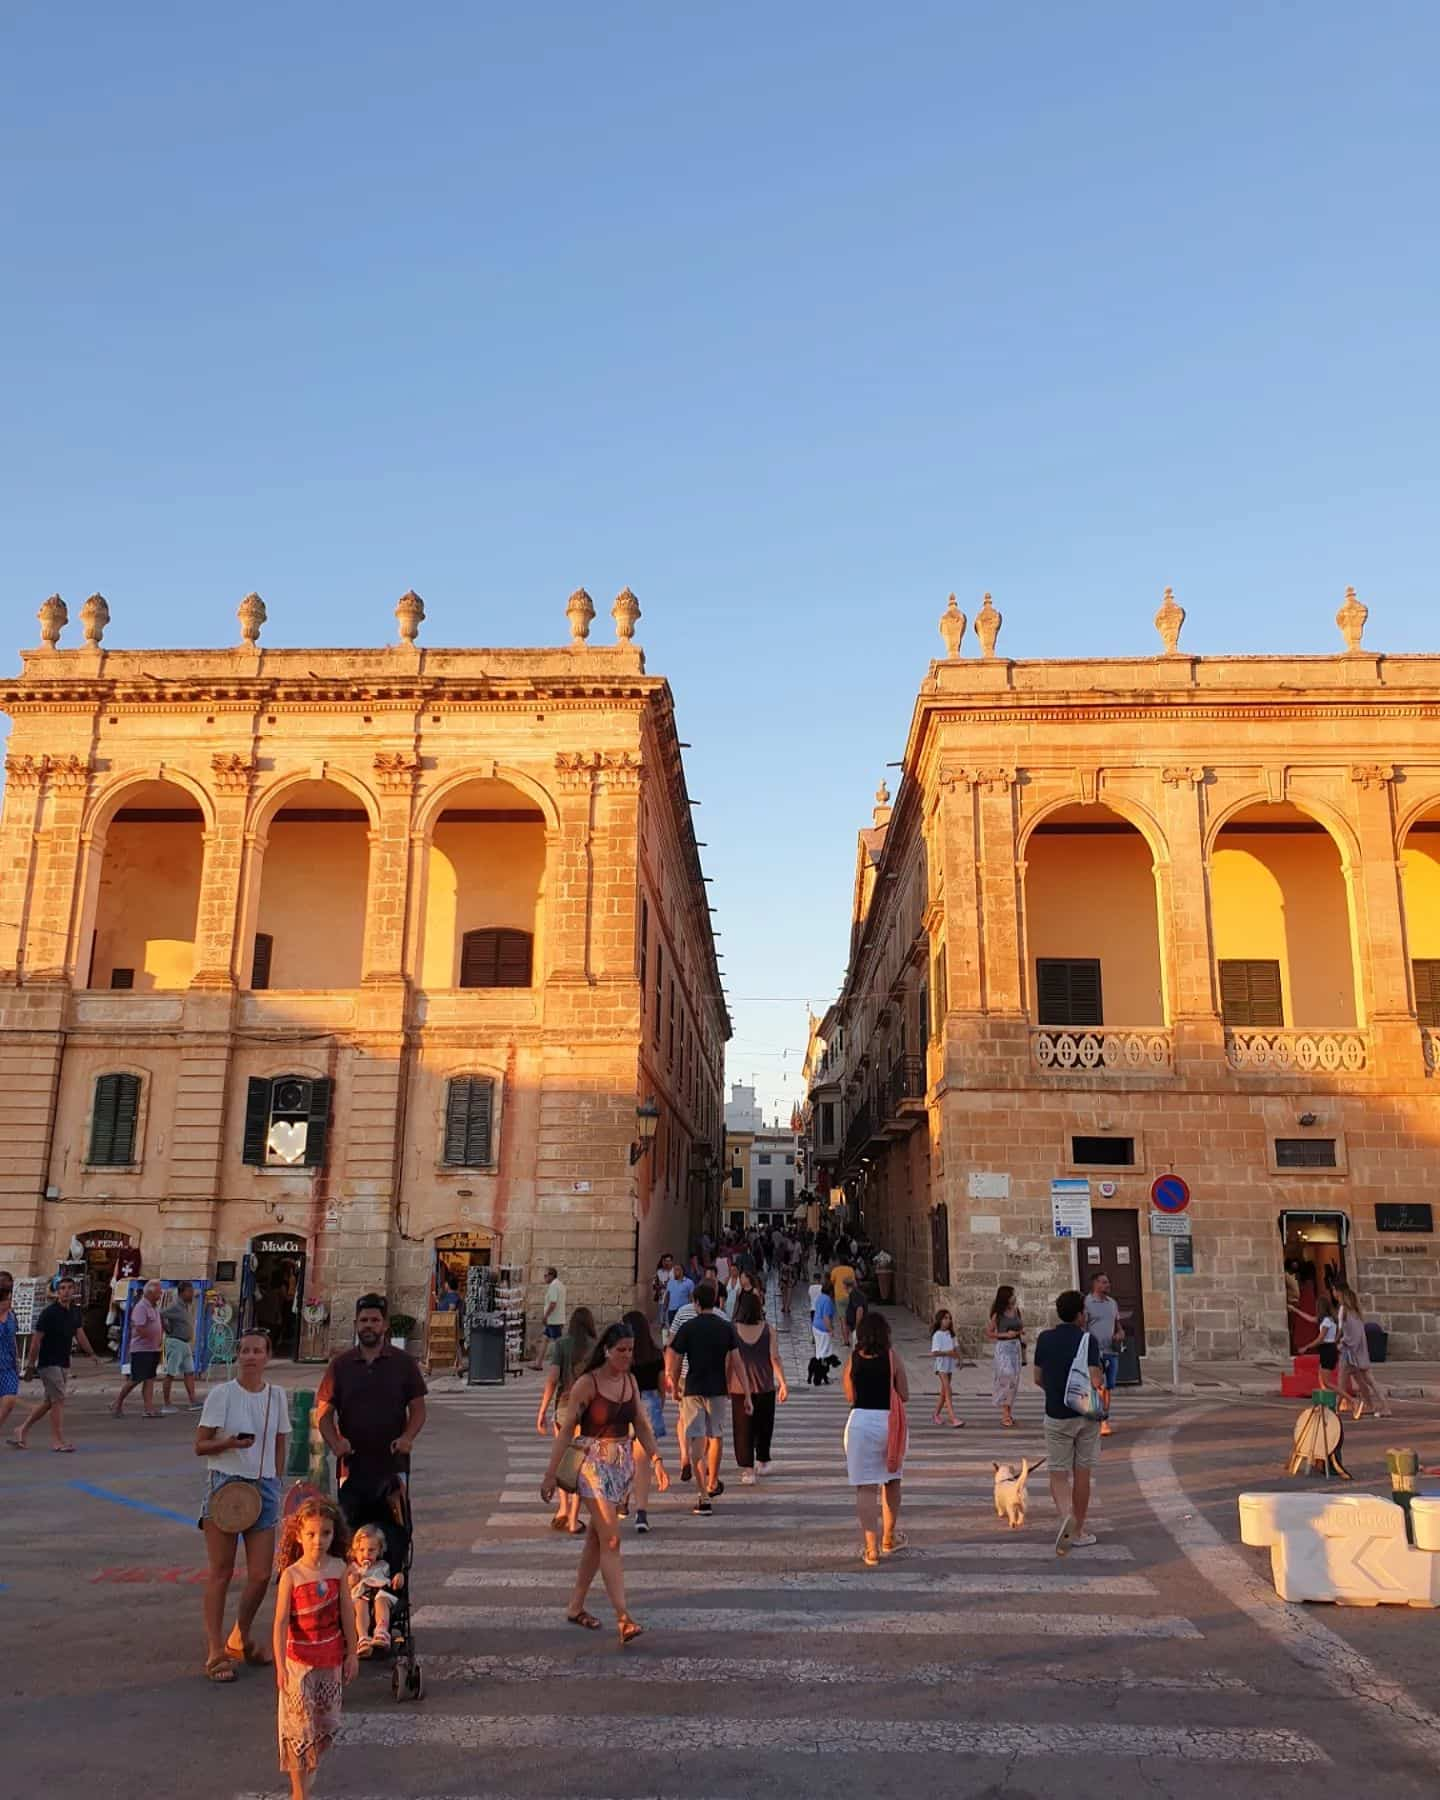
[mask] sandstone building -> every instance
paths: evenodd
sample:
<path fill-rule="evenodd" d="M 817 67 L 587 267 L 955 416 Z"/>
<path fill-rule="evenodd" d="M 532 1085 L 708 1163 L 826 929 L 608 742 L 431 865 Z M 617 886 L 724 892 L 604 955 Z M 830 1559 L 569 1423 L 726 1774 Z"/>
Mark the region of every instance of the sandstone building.
<path fill-rule="evenodd" d="M 1151 1181 L 1177 1171 L 1193 1189 L 1192 1270 L 1178 1276 L 1181 1348 L 1204 1356 L 1286 1349 L 1294 1287 L 1348 1277 L 1402 1355 L 1440 1356 L 1440 1265 L 1431 1202 L 1440 1152 L 1440 656 L 1386 656 L 1361 648 L 1365 608 L 1350 594 L 1338 617 L 1346 649 L 1334 657 L 1197 657 L 1178 650 L 1182 611 L 1168 594 L 1156 619 L 1164 652 L 1149 658 L 1011 662 L 994 653 L 1000 618 L 989 599 L 976 622 L 982 656 L 960 656 L 965 620 L 953 603 L 941 623 L 950 654 L 932 665 L 916 700 L 894 805 L 885 792 L 858 845 L 850 961 L 840 998 L 811 1036 L 806 1141 L 819 1189 L 840 1181 L 874 1241 L 894 1254 L 900 1295 L 921 1314 L 943 1301 L 976 1341 L 997 1284 L 1013 1282 L 1037 1324 L 1059 1288 L 1103 1268 L 1150 1350 L 1169 1341 L 1167 1246 L 1147 1232 Z M 1072 1245 L 1052 1235 L 1052 1181 L 1089 1180 L 1095 1236 Z"/>
<path fill-rule="evenodd" d="M 547 1261 L 565 1271 L 571 1300 L 611 1315 L 719 1196 L 725 1011 L 670 692 L 632 641 L 638 607 L 627 589 L 615 603 L 616 645 L 591 646 L 589 596 L 571 597 L 571 645 L 554 649 L 428 649 L 416 641 L 424 605 L 410 594 L 396 607 L 401 642 L 383 649 L 266 650 L 257 642 L 265 608 L 253 595 L 240 608 L 244 642 L 232 651 L 106 651 L 104 600 L 86 603 L 84 646 L 59 649 L 63 602 L 41 608 L 43 642 L 0 698 L 12 718 L 0 839 L 0 1106 L 0 1265 L 44 1274 L 77 1238 L 97 1274 L 123 1245 L 139 1252 L 147 1274 L 205 1277 L 279 1296 L 291 1343 L 302 1301 L 326 1303 L 334 1341 L 347 1341 L 355 1295 L 387 1288 L 394 1307 L 424 1317 L 438 1270 L 478 1260 L 524 1266 L 532 1325 Z M 660 1116 L 648 1149 L 638 1111 L 653 1097 Z"/>

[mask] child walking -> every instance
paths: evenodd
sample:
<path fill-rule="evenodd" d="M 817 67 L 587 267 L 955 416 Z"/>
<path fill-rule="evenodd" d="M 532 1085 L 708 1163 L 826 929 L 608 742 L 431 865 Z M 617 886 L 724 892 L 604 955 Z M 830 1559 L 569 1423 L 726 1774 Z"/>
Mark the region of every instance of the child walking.
<path fill-rule="evenodd" d="M 955 1366 L 956 1341 L 954 1336 L 952 1315 L 948 1309 L 941 1309 L 934 1317 L 930 1352 L 939 1384 L 939 1393 L 934 1419 L 935 1424 L 942 1423 L 942 1415 L 948 1415 L 949 1422 L 956 1429 L 964 1429 L 964 1422 L 958 1419 L 954 1408 L 952 1394 L 952 1379 Z"/>
<path fill-rule="evenodd" d="M 282 1570 L 275 1603 L 273 1649 L 277 1683 L 280 1767 L 290 1778 L 292 1800 L 308 1800 L 319 1760 L 333 1743 L 340 1721 L 343 1686 L 357 1674 L 357 1627 L 344 1556 L 347 1534 L 342 1516 L 334 1502 L 318 1497 L 304 1501 L 286 1524 L 280 1557 Z"/>

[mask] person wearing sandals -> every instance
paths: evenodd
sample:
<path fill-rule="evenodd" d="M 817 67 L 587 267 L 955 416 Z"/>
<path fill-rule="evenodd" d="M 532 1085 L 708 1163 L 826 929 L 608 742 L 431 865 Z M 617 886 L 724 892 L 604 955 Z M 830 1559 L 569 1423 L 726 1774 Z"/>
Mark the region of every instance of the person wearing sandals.
<path fill-rule="evenodd" d="M 211 1389 L 204 1404 L 196 1434 L 194 1454 L 207 1460 L 206 1496 L 199 1523 L 203 1530 L 209 1570 L 202 1603 L 207 1646 L 205 1674 L 212 1683 L 233 1682 L 235 1661 L 254 1667 L 270 1666 L 270 1658 L 255 1642 L 251 1631 L 269 1584 L 275 1552 L 275 1531 L 280 1518 L 282 1480 L 288 1445 L 289 1413 L 286 1392 L 265 1380 L 271 1349 L 268 1331 L 257 1327 L 243 1332 L 236 1347 L 237 1375 Z M 253 1524 L 242 1532 L 223 1532 L 210 1516 L 211 1501 L 216 1492 L 232 1480 L 257 1484 L 261 1507 Z M 227 1639 L 224 1633 L 226 1598 L 232 1581 L 237 1543 L 244 1536 L 246 1571 L 233 1630 Z"/>
<path fill-rule="evenodd" d="M 647 1317 L 636 1309 L 625 1314 L 622 1322 L 631 1328 L 634 1338 L 632 1370 L 639 1388 L 641 1403 L 649 1418 L 653 1434 L 657 1441 L 667 1436 L 664 1418 L 664 1404 L 668 1386 L 663 1352 L 656 1343 Z M 651 1461 L 642 1443 L 637 1445 L 637 1459 L 635 1479 L 635 1527 L 638 1534 L 647 1534 L 650 1529 L 647 1509 L 652 1477 Z"/>
<path fill-rule="evenodd" d="M 1382 1405 L 1380 1393 L 1371 1374 L 1371 1362 L 1363 1312 L 1353 1288 L 1340 1283 L 1335 1290 L 1339 1301 L 1338 1330 L 1340 1345 L 1338 1386 L 1342 1397 L 1338 1405 L 1343 1408 L 1348 1398 L 1356 1421 L 1361 1419 L 1367 1405 L 1376 1418 L 1390 1417 Z"/>
<path fill-rule="evenodd" d="M 565 1335 L 550 1342 L 545 1354 L 545 1380 L 537 1410 L 536 1429 L 541 1436 L 559 1434 L 561 1409 L 578 1375 L 594 1349 L 597 1335 L 593 1316 L 588 1308 L 578 1307 L 571 1313 Z M 553 1529 L 581 1536 L 585 1528 L 579 1521 L 577 1496 L 562 1491 L 556 1512 L 551 1521 Z"/>
<path fill-rule="evenodd" d="M 907 1540 L 897 1529 L 900 1511 L 903 1468 L 889 1470 L 887 1456 L 892 1390 L 904 1402 L 910 1398 L 905 1365 L 893 1352 L 888 1319 L 876 1309 L 866 1313 L 844 1372 L 844 1389 L 851 1406 L 844 1433 L 848 1481 L 856 1491 L 857 1512 L 863 1536 L 863 1564 L 875 1568 L 880 1559 L 905 1548 Z"/>
<path fill-rule="evenodd" d="M 153 1279 L 148 1281 L 131 1308 L 129 1324 L 129 1373 L 111 1410 L 112 1417 L 121 1418 L 127 1397 L 138 1387 L 142 1389 L 143 1415 L 148 1420 L 164 1416 L 155 1403 L 155 1380 L 160 1371 L 164 1332 L 162 1315 L 159 1306 L 162 1295 L 162 1283 Z"/>
<path fill-rule="evenodd" d="M 945 1415 L 954 1429 L 963 1429 L 963 1422 L 957 1416 L 954 1408 L 952 1389 L 953 1376 L 956 1366 L 956 1344 L 954 1333 L 953 1317 L 949 1309 L 939 1309 L 933 1319 L 930 1353 L 938 1382 L 939 1391 L 933 1422 L 939 1425 Z"/>
<path fill-rule="evenodd" d="M 1002 1426 L 1014 1429 L 1013 1408 L 1019 1389 L 1023 1359 L 1024 1328 L 1021 1313 L 1015 1305 L 1015 1290 L 1013 1286 L 1003 1285 L 998 1288 L 988 1317 L 986 1335 L 993 1345 L 994 1363 L 992 1383 L 992 1402 L 1000 1409 Z"/>
<path fill-rule="evenodd" d="M 20 1366 L 17 1327 L 13 1307 L 13 1278 L 8 1271 L 0 1271 L 0 1429 L 4 1425 L 18 1398 Z"/>
<path fill-rule="evenodd" d="M 559 1465 L 574 1430 L 583 1455 L 578 1478 L 578 1493 L 590 1515 L 574 1588 L 566 1613 L 567 1621 L 586 1631 L 599 1630 L 599 1621 L 585 1609 L 585 1600 L 598 1570 L 615 1615 L 621 1647 L 640 1636 L 643 1628 L 629 1615 L 626 1600 L 618 1514 L 628 1501 L 635 1474 L 633 1435 L 649 1458 L 657 1491 L 666 1492 L 670 1482 L 632 1369 L 635 1341 L 631 1327 L 621 1320 L 608 1328 L 562 1406 L 560 1428 L 540 1487 L 541 1499 L 548 1504 L 556 1494 Z"/>
<path fill-rule="evenodd" d="M 58 1282 L 54 1300 L 35 1316 L 26 1359 L 26 1378 L 38 1375 L 43 1396 L 7 1442 L 16 1450 L 26 1450 L 28 1433 L 48 1412 L 51 1424 L 52 1452 L 71 1453 L 75 1447 L 64 1435 L 65 1404 L 69 1385 L 72 1344 L 77 1344 L 98 1365 L 99 1360 L 83 1330 L 81 1309 L 75 1302 L 75 1282 L 67 1276 Z"/>

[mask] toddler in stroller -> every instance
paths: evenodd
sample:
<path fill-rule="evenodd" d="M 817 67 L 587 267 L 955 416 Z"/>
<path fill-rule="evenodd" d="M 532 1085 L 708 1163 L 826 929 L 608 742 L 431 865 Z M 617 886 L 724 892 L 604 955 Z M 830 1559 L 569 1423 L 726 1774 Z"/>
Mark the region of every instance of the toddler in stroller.
<path fill-rule="evenodd" d="M 349 1577 L 360 1632 L 359 1655 L 371 1658 L 388 1653 L 393 1656 L 392 1689 L 397 1700 L 421 1698 L 422 1678 L 416 1657 L 411 1624 L 410 1578 L 413 1559 L 413 1528 L 407 1481 L 396 1473 L 369 1480 L 347 1472 L 338 1490 L 338 1503 L 353 1533 Z"/>

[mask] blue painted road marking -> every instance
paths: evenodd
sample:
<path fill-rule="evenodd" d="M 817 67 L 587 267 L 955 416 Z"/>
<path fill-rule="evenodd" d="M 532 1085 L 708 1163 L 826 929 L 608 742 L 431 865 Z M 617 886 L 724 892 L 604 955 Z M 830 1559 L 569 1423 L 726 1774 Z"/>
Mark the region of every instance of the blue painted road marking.
<path fill-rule="evenodd" d="M 137 1499 L 79 1480 L 73 1480 L 67 1484 L 71 1489 L 136 1510 L 191 1526 L 196 1522 L 193 1516 Z"/>

